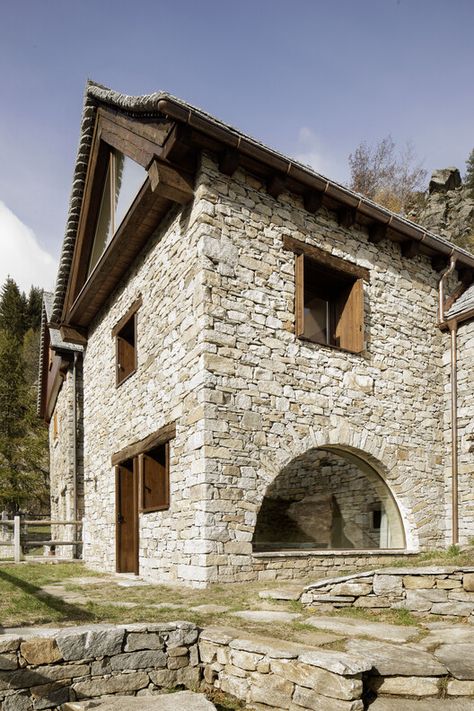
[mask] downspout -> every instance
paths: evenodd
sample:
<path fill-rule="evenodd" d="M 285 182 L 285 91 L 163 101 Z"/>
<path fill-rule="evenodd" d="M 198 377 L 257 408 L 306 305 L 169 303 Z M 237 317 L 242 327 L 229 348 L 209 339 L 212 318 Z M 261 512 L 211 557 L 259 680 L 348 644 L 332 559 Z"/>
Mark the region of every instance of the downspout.
<path fill-rule="evenodd" d="M 72 497 L 73 506 L 72 511 L 72 519 L 75 523 L 78 513 L 77 498 L 77 425 L 78 427 L 77 418 L 77 365 L 78 355 L 76 351 L 74 352 L 73 369 L 73 423 L 73 474 Z M 77 541 L 77 527 L 74 522 L 73 528 L 73 540 Z M 73 545 L 73 557 L 77 558 L 77 546 Z"/>
<path fill-rule="evenodd" d="M 451 498 L 452 520 L 452 544 L 455 545 L 459 542 L 458 499 L 458 438 L 457 415 L 457 321 L 455 318 L 451 320 L 447 321 L 445 317 L 445 283 L 447 278 L 454 270 L 456 266 L 456 257 L 452 254 L 449 267 L 443 273 L 439 282 L 439 326 L 448 326 L 450 333 L 450 362 L 451 366 L 450 381 L 451 405 Z"/>

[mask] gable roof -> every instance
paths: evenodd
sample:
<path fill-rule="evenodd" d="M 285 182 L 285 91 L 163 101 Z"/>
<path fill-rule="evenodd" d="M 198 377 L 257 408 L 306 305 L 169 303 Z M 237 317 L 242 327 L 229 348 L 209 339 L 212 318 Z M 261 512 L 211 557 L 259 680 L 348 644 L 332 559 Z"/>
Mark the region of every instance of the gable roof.
<path fill-rule="evenodd" d="M 307 166 L 287 157 L 197 108 L 164 91 L 141 96 L 127 96 L 90 81 L 86 84 L 80 138 L 74 174 L 65 234 L 60 260 L 51 318 L 51 324 L 60 325 L 72 262 L 97 113 L 99 106 L 111 107 L 130 116 L 162 117 L 166 116 L 219 140 L 227 147 L 233 148 L 270 166 L 282 175 L 292 177 L 349 207 L 356 209 L 369 218 L 393 229 L 410 239 L 422 243 L 431 250 L 445 257 L 456 256 L 460 268 L 474 269 L 474 256 L 465 250 L 453 245 L 447 240 L 334 181 L 328 179 Z"/>

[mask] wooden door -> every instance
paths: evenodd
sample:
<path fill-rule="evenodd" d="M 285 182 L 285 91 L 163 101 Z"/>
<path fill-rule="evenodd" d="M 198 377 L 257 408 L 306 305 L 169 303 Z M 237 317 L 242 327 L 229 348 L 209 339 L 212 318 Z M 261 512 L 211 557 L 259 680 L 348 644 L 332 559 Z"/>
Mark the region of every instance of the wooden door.
<path fill-rule="evenodd" d="M 134 459 L 116 466 L 116 568 L 118 573 L 133 573 L 138 574 L 138 502 L 137 473 Z"/>

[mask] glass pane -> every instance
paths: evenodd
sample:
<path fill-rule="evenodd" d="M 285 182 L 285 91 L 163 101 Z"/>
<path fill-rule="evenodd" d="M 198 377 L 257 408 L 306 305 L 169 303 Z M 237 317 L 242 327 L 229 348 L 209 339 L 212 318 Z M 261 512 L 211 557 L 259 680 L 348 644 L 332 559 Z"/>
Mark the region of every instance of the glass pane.
<path fill-rule="evenodd" d="M 99 213 L 92 251 L 89 266 L 88 275 L 90 275 L 113 236 L 112 230 L 111 199 L 110 166 L 109 162 Z"/>
<path fill-rule="evenodd" d="M 329 325 L 328 321 L 329 307 L 329 302 L 318 297 L 305 294 L 304 323 L 304 336 L 316 342 L 327 344 L 328 342 Z"/>
<path fill-rule="evenodd" d="M 120 152 L 116 151 L 115 156 L 115 231 L 119 227 L 145 180 L 147 176 L 146 170 L 140 165 Z"/>

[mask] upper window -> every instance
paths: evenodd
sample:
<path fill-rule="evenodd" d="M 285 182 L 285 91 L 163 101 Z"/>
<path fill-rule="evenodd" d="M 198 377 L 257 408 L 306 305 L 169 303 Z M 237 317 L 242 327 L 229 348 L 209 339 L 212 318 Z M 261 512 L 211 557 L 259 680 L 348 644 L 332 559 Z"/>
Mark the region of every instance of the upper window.
<path fill-rule="evenodd" d="M 106 175 L 99 210 L 87 276 L 91 273 L 119 227 L 133 202 L 140 188 L 147 177 L 147 172 L 143 167 L 116 149 L 111 149 L 109 154 Z"/>
<path fill-rule="evenodd" d="M 306 340 L 358 353 L 364 350 L 364 301 L 363 280 L 369 278 L 369 272 L 364 268 L 334 256 L 320 249 L 291 238 L 285 238 L 284 245 L 296 252 L 295 285 L 296 335 Z"/>
<path fill-rule="evenodd" d="M 141 296 L 134 303 L 122 319 L 116 325 L 112 331 L 112 335 L 116 340 L 116 385 L 120 384 L 137 370 L 137 312 L 142 302 Z"/>

